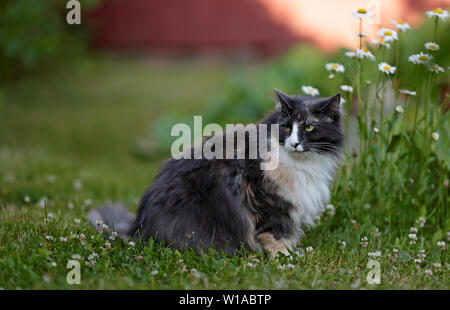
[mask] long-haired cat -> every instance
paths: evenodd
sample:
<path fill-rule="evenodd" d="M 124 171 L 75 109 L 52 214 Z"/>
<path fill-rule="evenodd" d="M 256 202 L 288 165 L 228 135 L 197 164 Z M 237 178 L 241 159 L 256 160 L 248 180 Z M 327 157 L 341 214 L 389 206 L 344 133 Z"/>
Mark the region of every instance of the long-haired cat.
<path fill-rule="evenodd" d="M 279 125 L 279 138 L 271 143 L 278 143 L 279 165 L 273 170 L 260 170 L 261 158 L 251 159 L 168 159 L 143 196 L 136 216 L 129 213 L 119 204 L 110 204 L 100 209 L 91 211 L 88 217 L 93 225 L 100 220 L 124 238 L 153 238 L 179 250 L 189 246 L 201 251 L 211 247 L 232 255 L 243 246 L 252 251 L 267 250 L 274 257 L 280 252 L 288 255 L 288 249 L 293 249 L 306 228 L 312 225 L 324 208 L 330 197 L 329 187 L 342 154 L 343 138 L 341 124 L 340 93 L 328 98 L 319 98 L 285 94 L 275 89 L 280 105 L 259 122 L 268 126 Z"/>

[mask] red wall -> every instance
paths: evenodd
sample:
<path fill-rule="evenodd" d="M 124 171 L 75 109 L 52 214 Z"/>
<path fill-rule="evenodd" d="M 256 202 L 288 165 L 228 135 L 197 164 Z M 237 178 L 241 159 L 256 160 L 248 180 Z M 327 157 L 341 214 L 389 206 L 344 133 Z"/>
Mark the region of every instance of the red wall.
<path fill-rule="evenodd" d="M 252 49 L 267 54 L 277 53 L 299 39 L 299 35 L 295 34 L 286 26 L 275 21 L 258 1 L 252 0 L 104 0 L 99 7 L 88 15 L 88 19 L 94 31 L 93 43 L 95 47 L 103 49 L 124 49 L 128 50 L 157 49 L 184 50 L 219 49 Z"/>

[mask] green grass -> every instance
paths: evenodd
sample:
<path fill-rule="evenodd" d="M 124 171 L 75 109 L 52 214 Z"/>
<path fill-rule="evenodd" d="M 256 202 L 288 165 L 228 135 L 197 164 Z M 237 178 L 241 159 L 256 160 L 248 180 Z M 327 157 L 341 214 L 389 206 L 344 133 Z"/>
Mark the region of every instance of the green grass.
<path fill-rule="evenodd" d="M 151 122 L 168 113 L 178 112 L 185 115 L 200 114 L 209 97 L 220 91 L 228 70 L 223 65 L 191 63 L 161 63 L 107 58 L 86 60 L 60 71 L 27 78 L 4 88 L 0 109 L 0 287 L 7 289 L 21 288 L 26 289 L 56 288 L 69 289 L 205 289 L 303 289 L 314 288 L 345 289 L 349 288 L 446 289 L 450 288 L 448 252 L 435 245 L 440 240 L 448 241 L 446 219 L 432 220 L 438 214 L 445 217 L 447 211 L 440 210 L 425 214 L 427 219 L 424 228 L 419 228 L 417 244 L 409 244 L 409 228 L 415 225 L 421 207 L 411 203 L 411 197 L 386 197 L 377 200 L 370 197 L 370 190 L 343 174 L 331 198 L 337 212 L 325 214 L 315 228 L 309 231 L 299 246 L 299 253 L 271 261 L 266 255 L 243 252 L 233 258 L 212 251 L 198 255 L 192 252 L 180 253 L 151 242 L 147 245 L 138 244 L 131 249 L 124 241 L 111 242 L 111 249 L 105 248 L 105 240 L 90 227 L 85 218 L 88 210 L 109 199 L 124 201 L 134 212 L 139 198 L 157 171 L 162 159 L 144 162 L 132 154 L 137 137 L 147 136 Z M 366 282 L 368 253 L 380 250 L 381 285 L 371 285 Z M 81 256 L 81 285 L 68 285 L 66 264 L 75 253 Z M 426 256 L 419 265 L 414 263 L 420 249 L 424 249 Z M 91 253 L 97 253 L 96 263 L 91 266 L 85 265 Z M 423 191 L 413 197 L 424 202 L 429 192 Z M 359 244 L 363 236 L 369 237 L 368 248 Z M 418 212 L 404 214 L 407 208 L 417 208 Z M 391 261 L 394 248 L 399 251 L 398 257 Z M 73 186 L 77 180 L 83 187 L 78 190 Z M 341 239 L 347 243 L 343 250 L 339 245 Z M 46 208 L 41 206 L 44 196 L 47 200 Z M 44 220 L 51 212 L 53 216 L 49 222 Z M 311 254 L 305 250 L 310 245 L 314 250 Z M 439 269 L 433 266 L 435 262 L 442 264 Z M 427 276 L 424 270 L 431 270 L 433 274 Z M 399 217 L 401 221 L 393 221 L 390 217 Z M 53 242 L 46 239 L 47 235 L 53 236 Z M 86 239 L 80 240 L 79 234 L 84 234 Z M 381 212 L 387 204 L 388 212 Z M 77 218 L 82 221 L 78 224 L 73 221 Z M 62 243 L 60 237 L 68 238 Z"/>

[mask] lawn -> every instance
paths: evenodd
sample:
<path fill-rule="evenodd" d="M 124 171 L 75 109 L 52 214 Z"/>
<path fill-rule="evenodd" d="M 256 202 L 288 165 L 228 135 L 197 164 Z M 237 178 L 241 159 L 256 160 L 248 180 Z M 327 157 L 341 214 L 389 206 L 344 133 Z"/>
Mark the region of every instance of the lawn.
<path fill-rule="evenodd" d="M 389 223 L 396 223 L 377 210 L 383 206 L 362 203 L 368 191 L 355 185 L 354 190 L 343 188 L 348 182 L 333 191 L 332 204 L 317 226 L 307 233 L 293 256 L 270 260 L 267 255 L 244 252 L 232 258 L 213 251 L 199 255 L 189 251 L 181 253 L 154 243 L 130 245 L 121 240 L 107 241 L 88 224 L 86 217 L 88 210 L 108 200 L 121 200 L 135 212 L 139 197 L 155 175 L 163 158 L 146 160 L 134 155 L 137 138 L 148 136 L 150 124 L 167 113 L 200 114 L 208 99 L 220 90 L 228 75 L 228 67 L 215 63 L 162 62 L 106 57 L 81 61 L 54 72 L 44 72 L 5 86 L 0 105 L 0 287 L 6 289 L 317 289 L 449 289 L 449 251 L 436 243 L 443 240 L 448 243 L 449 233 L 444 228 L 435 226 L 428 219 L 434 215 L 429 213 L 423 227 L 419 218 L 405 217 L 400 227 Z M 78 259 L 81 264 L 81 284 L 70 285 L 66 282 L 67 260 Z M 371 258 L 380 262 L 381 284 L 368 284 L 366 278 L 370 269 L 366 266 Z M 412 208 L 411 197 L 404 197 L 403 204 L 393 199 L 390 208 Z M 410 226 L 418 230 L 416 243 L 410 244 Z M 437 209 L 436 213 L 444 216 L 448 213 Z M 396 217 L 401 211 L 388 214 Z M 345 196 L 345 208 L 340 202 Z"/>

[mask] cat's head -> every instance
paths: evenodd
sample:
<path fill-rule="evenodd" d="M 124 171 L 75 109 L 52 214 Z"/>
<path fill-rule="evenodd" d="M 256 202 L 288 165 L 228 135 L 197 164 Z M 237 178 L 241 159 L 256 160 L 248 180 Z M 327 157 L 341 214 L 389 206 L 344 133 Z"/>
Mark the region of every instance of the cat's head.
<path fill-rule="evenodd" d="M 280 129 L 279 137 L 281 147 L 283 147 L 292 154 L 300 154 L 308 152 L 313 152 L 318 154 L 340 156 L 344 138 L 342 131 L 341 120 L 342 117 L 340 106 L 341 97 L 339 93 L 329 98 L 316 98 L 307 96 L 293 95 L 288 95 L 276 89 L 274 90 L 277 95 L 280 103 L 280 112 L 278 122 Z"/>

